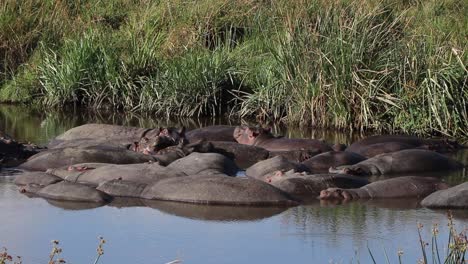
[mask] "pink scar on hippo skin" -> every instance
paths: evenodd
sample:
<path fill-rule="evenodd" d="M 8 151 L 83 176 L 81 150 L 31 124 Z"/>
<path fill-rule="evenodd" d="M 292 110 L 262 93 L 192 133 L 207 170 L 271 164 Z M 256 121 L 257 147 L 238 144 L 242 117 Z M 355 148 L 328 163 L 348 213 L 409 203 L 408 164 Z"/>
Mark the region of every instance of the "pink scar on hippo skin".
<path fill-rule="evenodd" d="M 80 172 L 92 169 L 94 168 L 89 168 L 86 166 L 70 166 L 66 169 L 69 171 L 78 171 Z"/>

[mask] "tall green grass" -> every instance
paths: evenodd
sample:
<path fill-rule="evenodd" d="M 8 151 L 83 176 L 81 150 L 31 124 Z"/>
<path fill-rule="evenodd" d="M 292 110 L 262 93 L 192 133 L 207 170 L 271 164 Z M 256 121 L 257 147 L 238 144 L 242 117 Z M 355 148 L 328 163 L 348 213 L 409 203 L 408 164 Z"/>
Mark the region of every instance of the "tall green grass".
<path fill-rule="evenodd" d="M 400 0 L 360 1 L 354 0 L 244 1 L 150 1 L 140 0 L 98 1 L 50 1 L 27 0 L 2 2 L 0 22 L 0 100 L 5 101 L 39 102 L 52 108 L 72 104 L 95 108 L 123 109 L 129 111 L 141 111 L 170 116 L 232 115 L 260 120 L 345 129 L 371 129 L 426 134 L 437 134 L 468 138 L 467 42 L 468 6 L 464 1 L 447 0 L 412 1 Z"/>

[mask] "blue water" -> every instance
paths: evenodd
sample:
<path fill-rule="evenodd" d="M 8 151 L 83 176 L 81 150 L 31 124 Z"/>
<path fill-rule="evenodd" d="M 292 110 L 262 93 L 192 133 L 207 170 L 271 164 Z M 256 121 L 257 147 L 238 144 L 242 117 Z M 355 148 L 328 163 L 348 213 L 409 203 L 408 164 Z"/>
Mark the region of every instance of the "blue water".
<path fill-rule="evenodd" d="M 7 247 L 10 254 L 23 256 L 23 263 L 47 263 L 52 240 L 58 240 L 63 251 L 61 255 L 68 263 L 94 263 L 99 236 L 103 236 L 107 241 L 104 245 L 104 254 L 98 263 L 166 263 L 178 259 L 185 263 L 359 263 L 372 263 L 368 250 L 369 247 L 378 263 L 386 263 L 386 253 L 391 263 L 398 263 L 397 251 L 403 249 L 403 263 L 415 263 L 423 257 L 419 244 L 417 223 L 423 223 L 422 236 L 430 243 L 432 224 L 439 223 L 439 245 L 442 249 L 448 237 L 446 211 L 435 211 L 418 207 L 417 201 L 412 200 L 396 201 L 372 201 L 354 202 L 342 205 L 334 205 L 317 203 L 289 208 L 263 208 L 204 206 L 175 203 L 132 200 L 118 200 L 109 205 L 93 208 L 93 205 L 49 202 L 41 198 L 30 198 L 18 192 L 13 182 L 14 176 L 0 176 L 0 247 Z M 0 108 L 0 129 L 22 140 L 45 142 L 53 136 L 89 119 L 85 116 L 72 122 L 67 117 L 50 114 L 25 115 L 22 119 L 19 113 L 28 111 L 20 109 L 4 109 Z M 468 224 L 468 210 L 454 212 L 457 230 L 462 231 Z M 444 179 L 453 183 L 466 181 L 466 171 L 444 175 Z M 350 139 L 350 135 L 339 135 L 329 132 L 322 135 L 329 139 Z M 456 158 L 468 164 L 467 152 L 456 154 Z M 296 133 L 307 137 L 309 132 L 291 130 L 287 133 Z M 100 120 L 107 123 L 121 123 L 122 119 Z"/>

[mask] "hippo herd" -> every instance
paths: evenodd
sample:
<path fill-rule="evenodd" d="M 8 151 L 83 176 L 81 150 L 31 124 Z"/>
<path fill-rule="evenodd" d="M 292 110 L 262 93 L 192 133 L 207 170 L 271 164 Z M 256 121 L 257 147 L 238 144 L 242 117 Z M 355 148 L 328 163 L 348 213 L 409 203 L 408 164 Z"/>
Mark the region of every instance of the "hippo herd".
<path fill-rule="evenodd" d="M 316 139 L 296 139 L 274 136 L 268 128 L 242 126 L 211 126 L 188 131 L 171 127 L 152 129 L 101 124 L 86 124 L 71 129 L 51 140 L 45 149 L 32 150 L 15 160 L 27 159 L 17 167 L 24 171 L 14 179 L 21 192 L 58 201 L 86 202 L 104 204 L 118 197 L 138 198 L 150 201 L 167 201 L 209 205 L 290 206 L 318 199 L 325 201 L 347 201 L 361 199 L 395 199 L 418 198 L 423 199 L 420 204 L 429 208 L 468 208 L 468 182 L 452 187 L 435 177 L 429 177 L 433 171 L 461 170 L 466 166 L 444 154 L 464 147 L 452 141 L 439 139 L 423 139 L 415 136 L 393 135 L 372 136 L 353 143 L 347 147 L 342 144 L 332 144 Z M 369 177 L 376 175 L 393 176 L 382 180 L 370 182 Z M 23 145 L 15 143 L 16 153 L 25 152 Z M 6 140 L 0 141 L 1 150 L 8 150 Z"/>

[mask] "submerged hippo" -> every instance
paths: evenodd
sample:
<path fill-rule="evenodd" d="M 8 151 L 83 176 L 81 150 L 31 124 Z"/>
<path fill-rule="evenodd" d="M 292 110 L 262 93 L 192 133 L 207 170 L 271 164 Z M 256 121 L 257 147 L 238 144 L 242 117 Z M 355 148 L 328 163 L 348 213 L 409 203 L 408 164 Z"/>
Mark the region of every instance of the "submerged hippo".
<path fill-rule="evenodd" d="M 218 125 L 210 126 L 191 130 L 185 133 L 185 137 L 189 142 L 193 142 L 201 140 L 212 141 L 221 141 L 236 142 L 233 135 L 235 128 L 234 126 Z"/>
<path fill-rule="evenodd" d="M 330 168 L 330 173 L 339 173 L 357 175 L 377 175 L 403 173 L 428 172 L 433 171 L 451 170 L 463 168 L 464 165 L 448 157 L 432 151 L 416 149 L 408 149 L 395 152 L 382 154 L 353 165 L 342 166 L 335 168 Z"/>
<path fill-rule="evenodd" d="M 468 182 L 463 183 L 445 190 L 441 190 L 433 193 L 425 198 L 425 199 L 421 201 L 421 205 L 425 207 L 432 208 L 440 208 L 463 209 L 468 209 Z"/>
<path fill-rule="evenodd" d="M 360 162 L 366 160 L 366 158 L 358 154 L 352 152 L 340 151 L 330 151 L 328 152 L 322 153 L 304 161 L 301 164 L 308 168 L 310 172 L 317 173 L 324 172 L 328 172 L 330 167 L 333 167 L 345 165 L 352 165 Z"/>
<path fill-rule="evenodd" d="M 353 189 L 330 188 L 320 192 L 320 199 L 329 200 L 335 199 L 340 200 L 372 199 L 381 198 L 393 198 L 416 197 L 424 197 L 436 191 L 448 188 L 448 185 L 440 181 L 440 179 L 429 177 L 409 176 L 405 176 L 378 181 L 371 183 L 360 188 Z"/>
<path fill-rule="evenodd" d="M 324 142 L 319 140 L 313 139 L 292 139 L 281 137 L 276 137 L 272 135 L 270 129 L 259 128 L 243 126 L 237 126 L 234 131 L 234 137 L 236 141 L 242 144 L 258 146 L 270 151 L 279 151 L 302 150 L 311 150 L 315 149 L 321 152 L 331 151 L 332 150 L 331 146 Z"/>
<path fill-rule="evenodd" d="M 444 139 L 423 139 L 418 137 L 405 135 L 378 135 L 365 138 L 350 145 L 346 150 L 347 151 L 354 152 L 366 156 L 373 155 L 405 149 L 412 148 L 418 148 L 438 151 L 439 152 L 443 152 L 452 151 L 463 147 L 456 142 Z"/>

